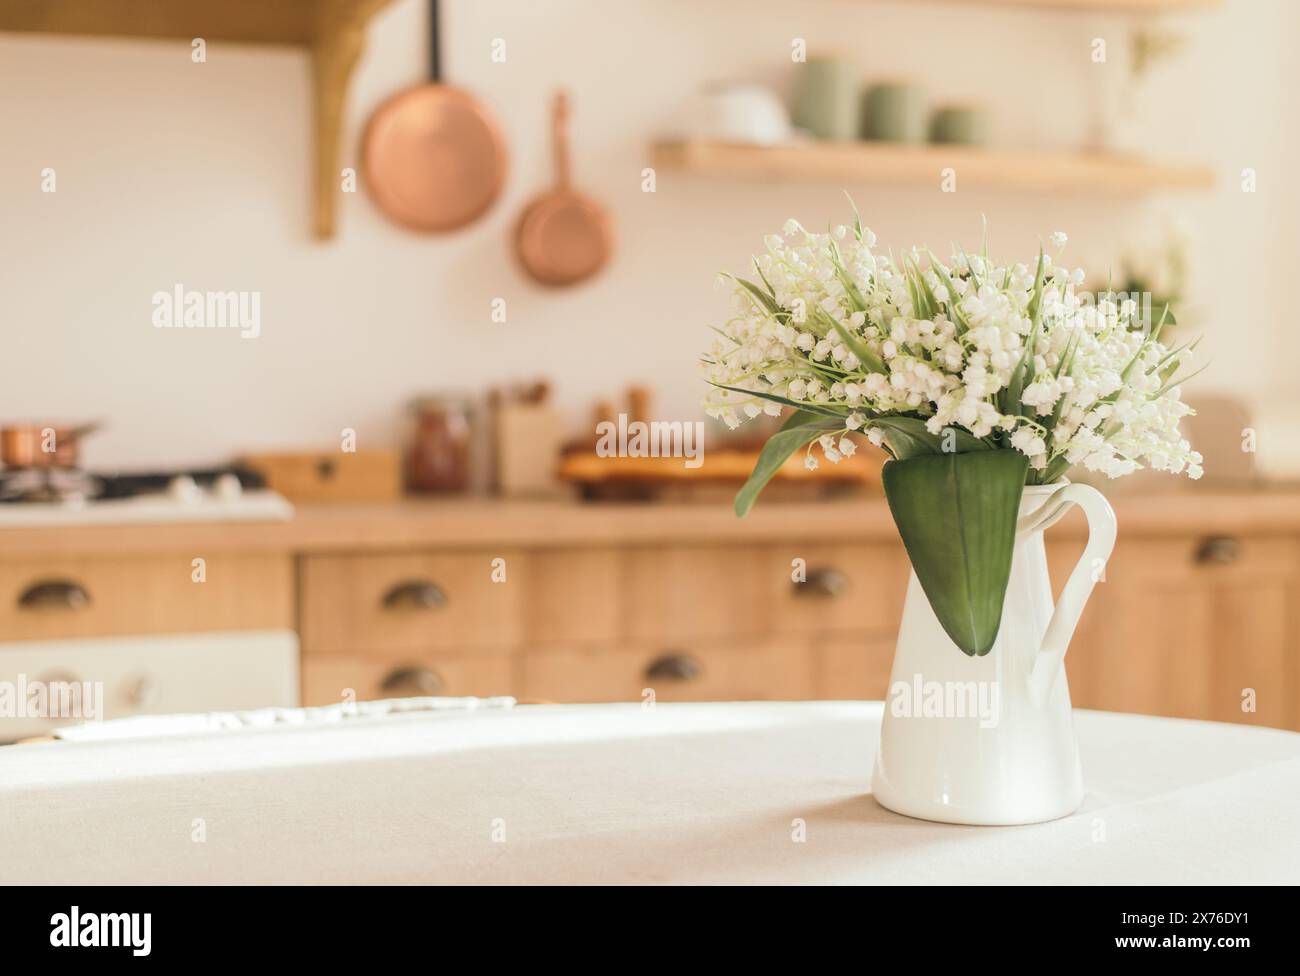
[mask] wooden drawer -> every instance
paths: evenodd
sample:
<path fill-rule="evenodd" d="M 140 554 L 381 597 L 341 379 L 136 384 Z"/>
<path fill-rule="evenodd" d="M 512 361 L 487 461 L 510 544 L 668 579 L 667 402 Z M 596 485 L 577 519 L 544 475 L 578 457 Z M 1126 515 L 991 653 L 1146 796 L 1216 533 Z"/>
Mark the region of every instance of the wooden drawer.
<path fill-rule="evenodd" d="M 301 667 L 302 696 L 305 706 L 340 703 L 350 691 L 355 701 L 434 695 L 457 696 L 484 696 L 511 695 L 515 693 L 512 662 L 507 656 L 476 656 L 469 654 L 448 657 L 413 654 L 365 654 L 348 655 L 304 656 Z"/>
<path fill-rule="evenodd" d="M 526 594 L 526 636 L 529 643 L 555 641 L 576 642 L 611 642 L 618 636 L 622 619 L 624 562 L 623 554 L 618 549 L 550 549 L 529 554 Z"/>
<path fill-rule="evenodd" d="M 1286 578 L 1218 585 L 1213 590 L 1210 641 L 1217 649 L 1210 672 L 1207 717 L 1214 720 L 1275 727 L 1296 728 L 1300 721 L 1300 705 L 1295 696 L 1295 676 L 1300 643 L 1297 639 L 1295 605 L 1296 585 Z"/>
<path fill-rule="evenodd" d="M 887 694 L 895 645 L 894 638 L 830 638 L 818 644 L 816 656 L 816 695 L 824 699 L 884 700 Z"/>
<path fill-rule="evenodd" d="M 1295 540 L 1284 537 L 1203 534 L 1167 539 L 1153 539 L 1125 536 L 1121 527 L 1115 550 L 1106 569 L 1107 579 L 1119 582 L 1124 579 L 1195 581 L 1203 583 L 1232 583 L 1300 575 L 1300 549 Z M 1075 552 L 1082 548 L 1076 542 Z"/>
<path fill-rule="evenodd" d="M 813 662 L 810 649 L 791 640 L 744 645 L 717 646 L 707 642 L 620 651 L 593 649 L 530 651 L 523 657 L 521 685 L 526 698 L 559 702 L 644 701 L 652 690 L 655 700 L 674 701 L 807 699 L 813 696 Z"/>
<path fill-rule="evenodd" d="M 463 553 L 308 556 L 301 561 L 301 635 L 304 651 L 350 653 L 362 648 L 381 650 L 428 650 L 510 645 L 518 640 L 521 632 L 522 592 L 527 575 L 524 556 L 500 551 L 476 551 Z M 493 559 L 505 558 L 505 582 L 493 582 Z"/>
<path fill-rule="evenodd" d="M 654 642 L 715 636 L 726 638 L 769 633 L 771 616 L 767 562 L 762 548 L 739 545 L 637 548 L 628 553 L 625 591 L 627 618 L 625 636 L 634 641 Z"/>
<path fill-rule="evenodd" d="M 58 558 L 0 562 L 0 640 L 28 640 L 229 630 L 291 629 L 293 625 L 292 558 L 286 554 L 183 554 L 117 558 Z M 203 557 L 203 582 L 195 582 L 193 559 Z"/>
<path fill-rule="evenodd" d="M 1235 537 L 1125 538 L 1122 531 L 1118 545 L 1082 617 L 1066 659 L 1073 704 L 1082 707 L 1283 727 L 1294 726 L 1300 716 L 1293 676 L 1297 617 L 1293 609 L 1300 549 L 1292 538 L 1251 536 Z M 1054 590 L 1058 592 L 1079 551 L 1079 544 L 1048 543 Z"/>
<path fill-rule="evenodd" d="M 800 633 L 877 630 L 890 632 L 898 629 L 910 566 L 901 543 L 884 545 L 805 546 L 794 544 L 775 546 L 768 551 L 767 586 L 775 617 L 774 628 L 777 632 Z"/>

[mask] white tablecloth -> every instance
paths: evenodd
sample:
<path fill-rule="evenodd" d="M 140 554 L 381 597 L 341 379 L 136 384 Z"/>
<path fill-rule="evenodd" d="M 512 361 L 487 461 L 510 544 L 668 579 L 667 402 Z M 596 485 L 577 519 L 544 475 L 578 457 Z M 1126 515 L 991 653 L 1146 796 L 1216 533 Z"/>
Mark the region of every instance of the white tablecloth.
<path fill-rule="evenodd" d="M 1049 824 L 1004 828 L 957 827 L 911 820 L 880 809 L 868 792 L 881 708 L 879 703 L 531 706 L 493 712 L 398 715 L 324 727 L 250 729 L 135 741 L 67 742 L 0 748 L 0 882 L 504 882 L 1223 883 L 1300 882 L 1300 735 L 1272 730 L 1091 712 L 1076 714 L 1088 796 L 1078 814 Z"/>

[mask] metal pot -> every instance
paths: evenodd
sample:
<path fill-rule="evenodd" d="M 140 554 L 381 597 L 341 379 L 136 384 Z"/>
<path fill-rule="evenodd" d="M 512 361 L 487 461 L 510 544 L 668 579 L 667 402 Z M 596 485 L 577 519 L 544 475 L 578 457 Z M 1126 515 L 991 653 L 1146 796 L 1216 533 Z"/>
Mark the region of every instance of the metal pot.
<path fill-rule="evenodd" d="M 79 440 L 99 427 L 98 422 L 74 426 L 55 424 L 28 423 L 0 426 L 0 460 L 8 468 L 75 468 L 77 464 Z"/>

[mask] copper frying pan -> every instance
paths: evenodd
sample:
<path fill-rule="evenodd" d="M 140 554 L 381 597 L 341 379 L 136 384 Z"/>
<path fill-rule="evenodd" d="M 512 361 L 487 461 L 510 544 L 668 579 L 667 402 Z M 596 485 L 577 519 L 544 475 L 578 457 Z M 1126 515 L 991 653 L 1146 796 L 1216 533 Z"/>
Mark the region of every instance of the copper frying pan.
<path fill-rule="evenodd" d="M 568 97 L 560 91 L 555 97 L 553 113 L 553 131 L 557 186 L 534 200 L 524 211 L 516 229 L 515 242 L 518 256 L 526 272 L 540 283 L 552 286 L 573 285 L 597 273 L 608 262 L 613 250 L 613 234 L 611 221 L 603 208 L 591 199 L 573 190 L 570 183 L 570 165 L 566 130 L 569 112 Z"/>
<path fill-rule="evenodd" d="M 430 82 L 403 90 L 385 101 L 369 120 L 363 140 L 363 166 L 370 192 L 379 208 L 396 222 L 417 231 L 444 232 L 462 228 L 484 214 L 498 197 L 505 180 L 508 153 L 497 122 L 477 99 L 463 89 L 440 83 L 438 0 L 430 0 Z"/>
<path fill-rule="evenodd" d="M 97 429 L 99 423 L 89 423 L 74 427 L 62 424 L 20 423 L 0 426 L 0 460 L 8 468 L 76 468 L 79 440 Z"/>

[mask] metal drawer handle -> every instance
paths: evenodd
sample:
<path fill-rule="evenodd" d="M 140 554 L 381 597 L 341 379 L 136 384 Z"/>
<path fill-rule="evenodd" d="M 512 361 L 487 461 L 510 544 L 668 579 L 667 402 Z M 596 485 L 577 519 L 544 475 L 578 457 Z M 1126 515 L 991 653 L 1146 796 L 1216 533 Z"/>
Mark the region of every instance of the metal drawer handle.
<path fill-rule="evenodd" d="M 792 584 L 796 596 L 808 597 L 836 597 L 846 592 L 849 587 L 849 578 L 845 573 L 833 567 L 812 568 L 807 574 L 805 582 Z"/>
<path fill-rule="evenodd" d="M 126 703 L 134 708 L 148 708 L 154 706 L 160 699 L 160 690 L 156 682 L 147 674 L 137 675 L 124 689 L 123 694 Z"/>
<path fill-rule="evenodd" d="M 1222 536 L 1211 536 L 1202 541 L 1195 554 L 1195 563 L 1203 565 L 1225 565 L 1233 563 L 1240 557 L 1241 547 L 1240 541 L 1234 537 Z"/>
<path fill-rule="evenodd" d="M 400 666 L 385 676 L 381 683 L 381 690 L 388 694 L 411 695 L 435 695 L 444 689 L 445 682 L 441 675 L 433 669 L 422 666 Z"/>
<path fill-rule="evenodd" d="M 429 580 L 407 580 L 396 584 L 385 593 L 381 603 L 387 609 L 430 609 L 444 607 L 449 601 L 445 591 Z"/>
<path fill-rule="evenodd" d="M 90 605 L 91 599 L 87 590 L 77 582 L 65 579 L 37 581 L 24 590 L 18 599 L 18 606 L 23 609 L 53 609 L 80 610 Z"/>
<path fill-rule="evenodd" d="M 702 672 L 703 668 L 696 659 L 685 653 L 670 653 L 657 658 L 646 668 L 645 675 L 648 679 L 687 681 L 697 678 Z"/>
<path fill-rule="evenodd" d="M 79 684 L 83 681 L 79 676 L 71 671 L 62 669 L 55 669 L 53 670 L 44 672 L 38 675 L 38 680 L 47 686 L 57 684 Z"/>

